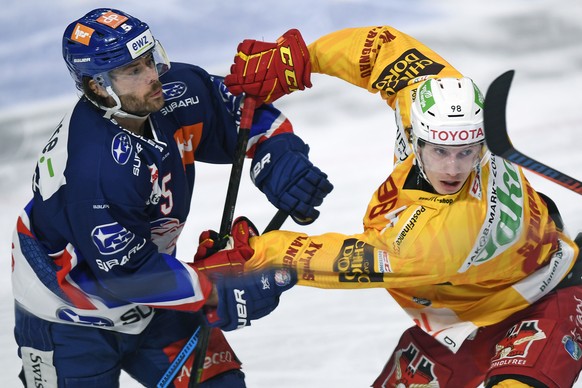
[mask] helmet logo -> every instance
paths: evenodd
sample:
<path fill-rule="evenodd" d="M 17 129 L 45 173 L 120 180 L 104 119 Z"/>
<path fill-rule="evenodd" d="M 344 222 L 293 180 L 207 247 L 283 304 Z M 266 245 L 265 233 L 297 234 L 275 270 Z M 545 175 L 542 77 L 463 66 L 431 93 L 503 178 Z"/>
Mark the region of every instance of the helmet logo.
<path fill-rule="evenodd" d="M 71 37 L 72 40 L 80 43 L 84 45 L 89 46 L 89 43 L 92 35 L 94 31 L 95 30 L 91 28 L 79 23 L 78 22 L 73 30 Z"/>
<path fill-rule="evenodd" d="M 118 27 L 123 23 L 128 20 L 128 18 L 124 16 L 118 14 L 111 11 L 108 11 L 98 18 L 96 21 L 100 23 L 108 26 L 114 29 Z"/>
<path fill-rule="evenodd" d="M 433 95 L 430 82 L 425 82 L 422 86 L 418 93 L 419 102 L 423 113 L 426 113 L 431 107 L 435 105 L 435 101 Z"/>
<path fill-rule="evenodd" d="M 126 46 L 133 59 L 137 58 L 155 46 L 155 41 L 149 29 L 127 43 Z"/>
<path fill-rule="evenodd" d="M 463 144 L 469 142 L 473 143 L 479 141 L 484 140 L 484 134 L 483 130 L 480 126 L 479 128 L 465 129 L 461 130 L 455 129 L 450 130 L 442 129 L 429 129 L 429 141 L 438 144 L 442 143 L 455 144 Z"/>

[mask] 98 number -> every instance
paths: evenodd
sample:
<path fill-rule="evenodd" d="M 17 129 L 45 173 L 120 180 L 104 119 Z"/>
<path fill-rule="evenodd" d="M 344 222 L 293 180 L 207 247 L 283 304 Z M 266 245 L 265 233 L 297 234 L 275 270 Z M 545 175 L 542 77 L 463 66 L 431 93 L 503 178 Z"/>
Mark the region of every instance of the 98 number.
<path fill-rule="evenodd" d="M 458 112 L 460 113 L 462 110 L 462 109 L 461 105 L 452 105 L 451 108 L 451 110 L 453 113 Z"/>

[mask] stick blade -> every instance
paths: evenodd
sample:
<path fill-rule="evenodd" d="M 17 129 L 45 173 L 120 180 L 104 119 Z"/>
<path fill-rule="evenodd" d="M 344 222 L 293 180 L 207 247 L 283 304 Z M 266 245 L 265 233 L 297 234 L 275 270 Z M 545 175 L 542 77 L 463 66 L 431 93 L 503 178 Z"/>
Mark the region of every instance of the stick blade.
<path fill-rule="evenodd" d="M 492 153 L 502 158 L 518 165 L 577 193 L 582 195 L 582 182 L 548 166 L 522 153 L 515 148 L 512 143 L 507 132 L 506 113 L 507 100 L 511 84 L 515 71 L 511 70 L 502 74 L 492 82 L 487 91 L 484 104 L 484 123 L 485 139 L 487 146 Z"/>
<path fill-rule="evenodd" d="M 511 85 L 515 72 L 514 70 L 509 70 L 496 78 L 491 84 L 486 93 L 484 104 L 484 128 L 486 145 L 491 152 L 502 157 L 506 157 L 508 152 L 512 150 L 513 146 L 507 132 L 506 115 L 506 108 L 508 96 Z"/>

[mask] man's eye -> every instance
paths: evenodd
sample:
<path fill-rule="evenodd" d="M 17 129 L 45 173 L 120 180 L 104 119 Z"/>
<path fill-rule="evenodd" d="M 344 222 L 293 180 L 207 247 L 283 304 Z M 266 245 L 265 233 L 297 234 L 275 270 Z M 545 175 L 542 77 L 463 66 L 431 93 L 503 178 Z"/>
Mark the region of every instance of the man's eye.
<path fill-rule="evenodd" d="M 149 54 L 145 59 L 145 63 L 148 67 L 152 67 L 154 63 L 154 60 L 153 55 Z"/>

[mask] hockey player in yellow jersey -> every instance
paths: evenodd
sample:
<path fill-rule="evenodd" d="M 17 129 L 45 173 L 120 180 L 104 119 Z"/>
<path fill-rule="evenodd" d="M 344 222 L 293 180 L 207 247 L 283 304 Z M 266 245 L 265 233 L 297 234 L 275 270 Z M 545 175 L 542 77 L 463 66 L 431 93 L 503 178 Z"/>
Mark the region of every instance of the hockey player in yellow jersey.
<path fill-rule="evenodd" d="M 393 171 L 373 194 L 364 217 L 364 230 L 350 235 L 331 232 L 316 236 L 290 231 L 274 231 L 248 240 L 254 255 L 245 263 L 245 272 L 268 266 L 282 266 L 297 271 L 299 285 L 324 288 L 385 288 L 416 323 L 404 333 L 373 387 L 479 387 L 569 387 L 574 383 L 582 366 L 582 292 L 575 266 L 579 248 L 565 232 L 555 203 L 532 187 L 519 167 L 489 153 L 484 143 L 483 97 L 477 86 L 432 50 L 410 36 L 388 26 L 345 29 L 324 36 L 307 47 L 298 30 L 290 30 L 274 43 L 246 40 L 241 43 L 229 76 L 224 80 L 234 94 L 245 93 L 263 102 L 271 102 L 284 95 L 311 86 L 310 73 L 329 74 L 380 95 L 395 112 L 398 130 Z M 253 228 L 249 222 L 242 219 L 232 228 L 240 234 Z M 218 252 L 213 260 L 229 262 L 235 252 Z"/>

